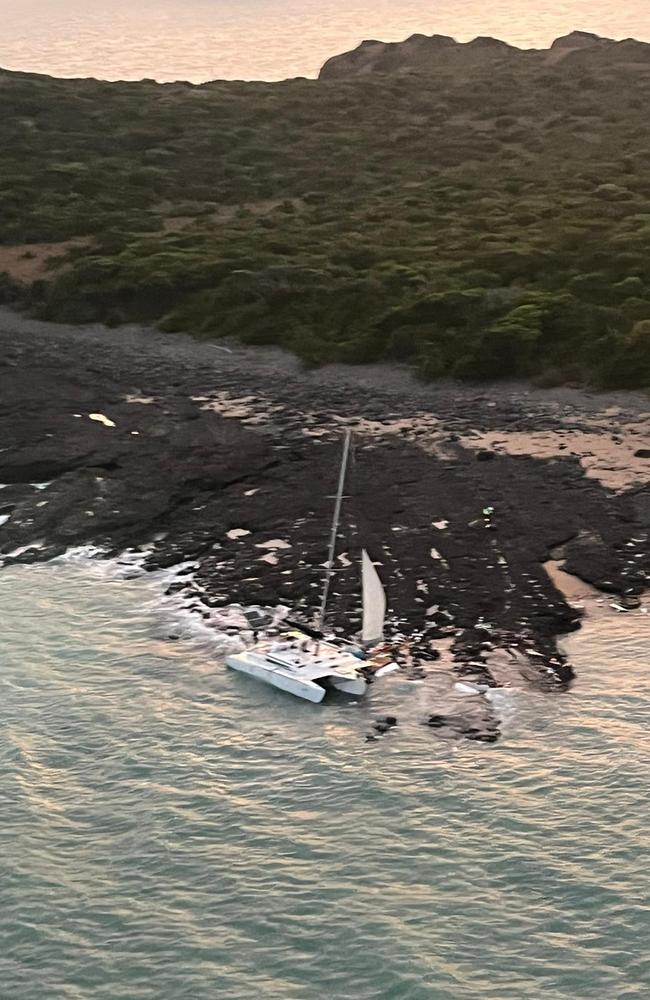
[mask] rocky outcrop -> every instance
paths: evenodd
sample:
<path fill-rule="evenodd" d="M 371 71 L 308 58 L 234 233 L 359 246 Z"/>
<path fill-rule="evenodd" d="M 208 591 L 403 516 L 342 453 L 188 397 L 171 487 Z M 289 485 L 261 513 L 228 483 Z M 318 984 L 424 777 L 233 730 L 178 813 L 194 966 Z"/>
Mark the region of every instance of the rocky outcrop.
<path fill-rule="evenodd" d="M 561 36 L 554 41 L 550 47 L 551 51 L 561 49 L 568 49 L 573 50 L 587 48 L 609 44 L 615 44 L 614 40 L 607 38 L 601 37 L 593 33 L 581 31 L 573 31 L 565 36 Z"/>
<path fill-rule="evenodd" d="M 182 576 L 171 585 L 205 621 L 230 603 L 274 607 L 281 602 L 309 621 L 316 609 L 340 451 L 340 420 L 350 420 L 357 428 L 329 622 L 351 635 L 358 627 L 358 568 L 355 555 L 363 545 L 376 555 L 389 589 L 389 639 L 410 634 L 414 659 L 431 658 L 431 642 L 449 639 L 457 677 L 491 687 L 492 648 L 504 644 L 526 657 L 526 676 L 545 688 L 568 684 L 572 670 L 556 649 L 556 636 L 578 628 L 581 611 L 567 603 L 543 567 L 550 556 L 564 559 L 567 570 L 617 598 L 616 608 L 635 607 L 650 575 L 650 488 L 645 484 L 618 494 L 586 474 L 576 454 L 543 456 L 502 451 L 504 442 L 545 428 L 562 436 L 568 427 L 589 430 L 589 455 L 594 450 L 594 426 L 609 441 L 612 425 L 611 396 L 598 402 L 583 394 L 550 396 L 521 387 L 467 387 L 417 382 L 396 370 L 335 368 L 303 371 L 285 354 L 234 347 L 216 352 L 213 345 L 129 327 L 113 331 L 42 324 L 3 312 L 0 316 L 0 439 L 0 563 L 50 558 L 73 546 L 94 544 L 115 555 L 144 546 L 148 570 L 192 562 L 193 579 Z M 479 741 L 494 733 L 489 718 L 441 709 L 427 725 Z M 635 446 L 643 441 L 646 397 L 629 397 L 629 411 L 618 408 Z M 489 431 L 502 443 L 488 453 L 480 444 Z M 393 727 L 387 718 L 374 730 L 381 735 Z"/>
<path fill-rule="evenodd" d="M 538 65 L 541 69 L 577 55 L 589 55 L 595 63 L 603 57 L 606 63 L 614 60 L 635 61 L 640 57 L 650 59 L 650 45 L 629 39 L 620 42 L 583 31 L 575 31 L 555 40 L 549 49 L 520 49 L 498 39 L 487 37 L 479 37 L 467 43 L 460 43 L 447 36 L 414 34 L 402 42 L 387 43 L 375 40 L 362 42 L 355 50 L 332 57 L 324 64 L 319 79 L 329 80 L 376 74 L 403 74 L 448 68 L 460 72 L 507 60 L 515 64 Z"/>

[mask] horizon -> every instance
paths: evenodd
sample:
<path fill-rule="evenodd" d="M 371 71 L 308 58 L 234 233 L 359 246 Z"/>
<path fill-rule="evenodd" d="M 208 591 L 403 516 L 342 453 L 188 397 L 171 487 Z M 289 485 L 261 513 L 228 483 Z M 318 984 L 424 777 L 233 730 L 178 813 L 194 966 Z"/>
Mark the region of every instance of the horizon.
<path fill-rule="evenodd" d="M 526 0 L 503 0 L 487 13 L 478 0 L 465 0 L 460 5 L 444 0 L 433 13 L 423 0 L 410 0 L 396 12 L 387 0 L 362 0 L 351 10 L 334 0 L 317 5 L 316 0 L 291 0 L 283 5 L 277 0 L 245 0 L 236 6 L 216 0 L 146 0 L 135 8 L 121 0 L 108 3 L 91 0 L 28 0 L 19 8 L 6 13 L 0 52 L 0 66 L 7 70 L 69 78 L 130 81 L 148 78 L 158 82 L 232 80 L 271 82 L 300 77 L 315 78 L 326 59 L 356 47 L 362 40 L 402 41 L 414 33 L 448 35 L 463 43 L 479 36 L 493 36 L 520 48 L 547 48 L 555 38 L 580 30 L 621 41 L 628 37 L 650 42 L 650 10 L 639 0 L 635 0 L 622 11 L 613 12 L 605 0 L 575 0 L 570 11 L 554 0 L 532 18 Z"/>
<path fill-rule="evenodd" d="M 107 78 L 93 75 L 79 76 L 70 76 L 29 69 L 22 69 L 6 66 L 0 63 L 0 72 L 42 76 L 63 80 L 92 80 L 105 83 L 127 83 L 152 82 L 160 85 L 174 83 L 193 85 L 204 83 L 236 82 L 255 83 L 282 83 L 297 79 L 317 81 L 318 76 L 309 77 L 301 76 L 274 79 L 218 77 L 197 81 L 181 77 L 171 80 L 152 77 L 126 78 Z M 462 40 L 451 35 L 446 35 L 459 45 L 466 45 L 480 38 L 492 38 L 496 41 L 503 41 L 522 52 L 549 51 L 555 42 L 570 35 L 591 35 L 605 41 L 614 42 L 634 41 L 650 45 L 650 40 L 628 36 L 621 37 L 605 36 L 584 28 L 576 28 L 550 40 L 547 45 L 531 46 L 520 46 L 497 36 L 476 35 Z M 373 41 L 382 44 L 398 44 L 407 40 L 414 35 L 425 33 L 415 32 L 400 39 L 393 40 L 381 39 L 365 39 L 352 48 L 356 48 L 364 42 Z M 352 50 L 337 52 L 326 58 L 325 63 L 332 57 Z M 426 37 L 441 36 L 443 32 L 434 32 Z"/>
<path fill-rule="evenodd" d="M 180 77 L 173 80 L 158 79 L 154 77 L 124 78 L 108 78 L 94 75 L 72 76 L 30 69 L 21 69 L 0 64 L 0 72 L 4 72 L 51 77 L 52 79 L 85 80 L 94 80 L 98 82 L 113 83 L 127 82 L 134 83 L 147 81 L 161 84 L 170 83 L 184 83 L 195 85 L 202 83 L 225 82 L 276 83 L 288 82 L 293 79 L 317 80 L 319 76 L 310 77 L 300 76 L 275 79 L 216 77 L 201 81 L 196 81 Z M 628 36 L 617 37 L 602 35 L 584 28 L 576 28 L 555 37 L 546 45 L 530 46 L 517 45 L 497 36 L 475 35 L 464 40 L 438 31 L 426 36 L 424 32 L 414 32 L 402 38 L 391 40 L 381 38 L 363 39 L 355 48 L 366 42 L 376 42 L 382 44 L 399 44 L 416 35 L 427 37 L 443 36 L 449 38 L 458 45 L 466 45 L 481 38 L 491 38 L 496 41 L 501 41 L 522 52 L 548 52 L 554 43 L 571 35 L 590 35 L 601 40 L 615 43 L 627 41 L 634 41 L 650 45 L 650 40 Z M 353 50 L 349 49 L 334 53 L 326 58 L 325 63 L 331 58 Z"/>

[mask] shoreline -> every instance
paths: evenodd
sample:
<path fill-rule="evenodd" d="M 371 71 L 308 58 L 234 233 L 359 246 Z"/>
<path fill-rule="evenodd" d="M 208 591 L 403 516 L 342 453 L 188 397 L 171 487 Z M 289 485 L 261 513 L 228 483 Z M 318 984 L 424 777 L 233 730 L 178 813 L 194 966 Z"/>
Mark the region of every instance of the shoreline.
<path fill-rule="evenodd" d="M 591 394 L 574 389 L 539 390 L 517 383 L 479 386 L 417 382 L 406 370 L 375 366 L 305 369 L 284 351 L 209 344 L 133 326 L 116 329 L 74 327 L 38 322 L 2 309 L 0 313 L 0 424 L 7 447 L 0 453 L 0 550 L 9 562 L 49 558 L 71 546 L 94 543 L 114 554 L 147 543 L 152 550 L 147 569 L 192 561 L 199 590 L 189 592 L 206 612 L 233 603 L 291 607 L 304 615 L 313 611 L 326 545 L 341 426 L 356 427 L 352 493 L 342 528 L 331 624 L 340 630 L 354 631 L 358 615 L 358 579 L 353 552 L 364 544 L 377 562 L 388 591 L 390 637 L 416 633 L 424 656 L 428 644 L 451 636 L 456 672 L 462 676 L 476 676 L 488 642 L 534 652 L 539 686 L 566 687 L 573 673 L 557 645 L 557 638 L 579 627 L 580 617 L 548 578 L 543 564 L 561 550 L 568 572 L 635 607 L 647 583 L 650 493 L 639 457 L 623 490 L 620 448 L 626 456 L 650 443 L 650 405 L 644 393 Z M 597 444 L 603 445 L 597 462 L 589 461 Z"/>

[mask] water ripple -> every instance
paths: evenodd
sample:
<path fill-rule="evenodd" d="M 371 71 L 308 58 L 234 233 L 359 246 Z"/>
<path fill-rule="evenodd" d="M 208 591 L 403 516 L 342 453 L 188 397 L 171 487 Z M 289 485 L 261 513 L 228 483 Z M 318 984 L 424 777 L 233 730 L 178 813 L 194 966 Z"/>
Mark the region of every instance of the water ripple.
<path fill-rule="evenodd" d="M 650 11 L 644 0 L 630 0 L 617 6 L 606 0 L 549 0 L 536 4 L 532 17 L 530 0 L 495 0 L 490 5 L 478 0 L 439 0 L 434 6 L 422 0 L 403 0 L 399 5 L 385 0 L 362 0 L 344 5 L 338 0 L 239 0 L 235 5 L 218 0 L 140 0 L 138 4 L 115 0 L 24 0 L 19 4 L 6 4 L 3 13 L 2 65 L 9 69 L 43 72 L 58 76 L 96 76 L 109 79 L 187 79 L 198 82 L 210 79 L 282 79 L 295 76 L 314 76 L 327 58 L 356 46 L 362 39 L 402 40 L 414 32 L 451 34 L 461 41 L 488 34 L 525 47 L 547 45 L 556 37 L 579 28 L 618 38 L 629 36 L 650 40 Z"/>
<path fill-rule="evenodd" d="M 646 790 L 650 776 L 649 685 L 646 668 L 650 625 L 641 616 L 609 617 L 571 639 L 580 680 L 571 694 L 558 698 L 514 691 L 505 740 L 491 747 L 442 740 L 418 723 L 441 689 L 441 680 L 429 687 L 376 685 L 366 703 L 332 702 L 315 710 L 229 672 L 198 642 L 166 643 L 156 637 L 156 590 L 142 581 L 111 582 L 77 564 L 11 568 L 0 575 L 1 654 L 0 689 L 0 848 L 1 993 L 19 1000 L 166 1000 L 359 998 L 430 1000 L 644 1000 L 650 993 Z M 379 744 L 363 743 L 370 719 L 399 699 L 400 726 Z"/>

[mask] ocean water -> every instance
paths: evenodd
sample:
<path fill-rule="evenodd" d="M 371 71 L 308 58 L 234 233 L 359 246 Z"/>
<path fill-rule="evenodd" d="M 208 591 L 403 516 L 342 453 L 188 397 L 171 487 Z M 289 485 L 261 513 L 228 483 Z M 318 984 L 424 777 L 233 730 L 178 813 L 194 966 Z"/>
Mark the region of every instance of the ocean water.
<path fill-rule="evenodd" d="M 440 687 L 377 682 L 366 702 L 302 703 L 226 669 L 203 633 L 171 641 L 179 632 L 152 581 L 111 579 L 98 564 L 63 563 L 4 569 L 0 579 L 0 996 L 17 1000 L 321 1000 L 645 1000 L 650 994 L 650 894 L 648 790 L 650 786 L 650 617 L 604 610 L 570 643 L 579 678 L 570 694 L 553 696 L 517 689 L 509 699 L 501 743 L 485 745 L 442 739 L 419 723 Z M 363 740 L 371 720 L 388 707 L 398 707 L 399 726 L 375 745 Z"/>
<path fill-rule="evenodd" d="M 449 34 L 464 42 L 478 35 L 491 35 L 522 46 L 547 46 L 553 38 L 579 28 L 618 38 L 630 36 L 650 40 L 650 6 L 646 0 L 629 0 L 616 4 L 608 0 L 482 0 L 403 0 L 399 4 L 384 0 L 137 0 L 0 0 L 2 31 L 0 38 L 0 67 L 63 76 L 93 76 L 110 79 L 154 78 L 160 80 L 186 79 L 197 82 L 215 78 L 280 79 L 296 76 L 315 76 L 326 58 L 355 46 L 365 38 L 400 40 L 415 32 Z"/>

